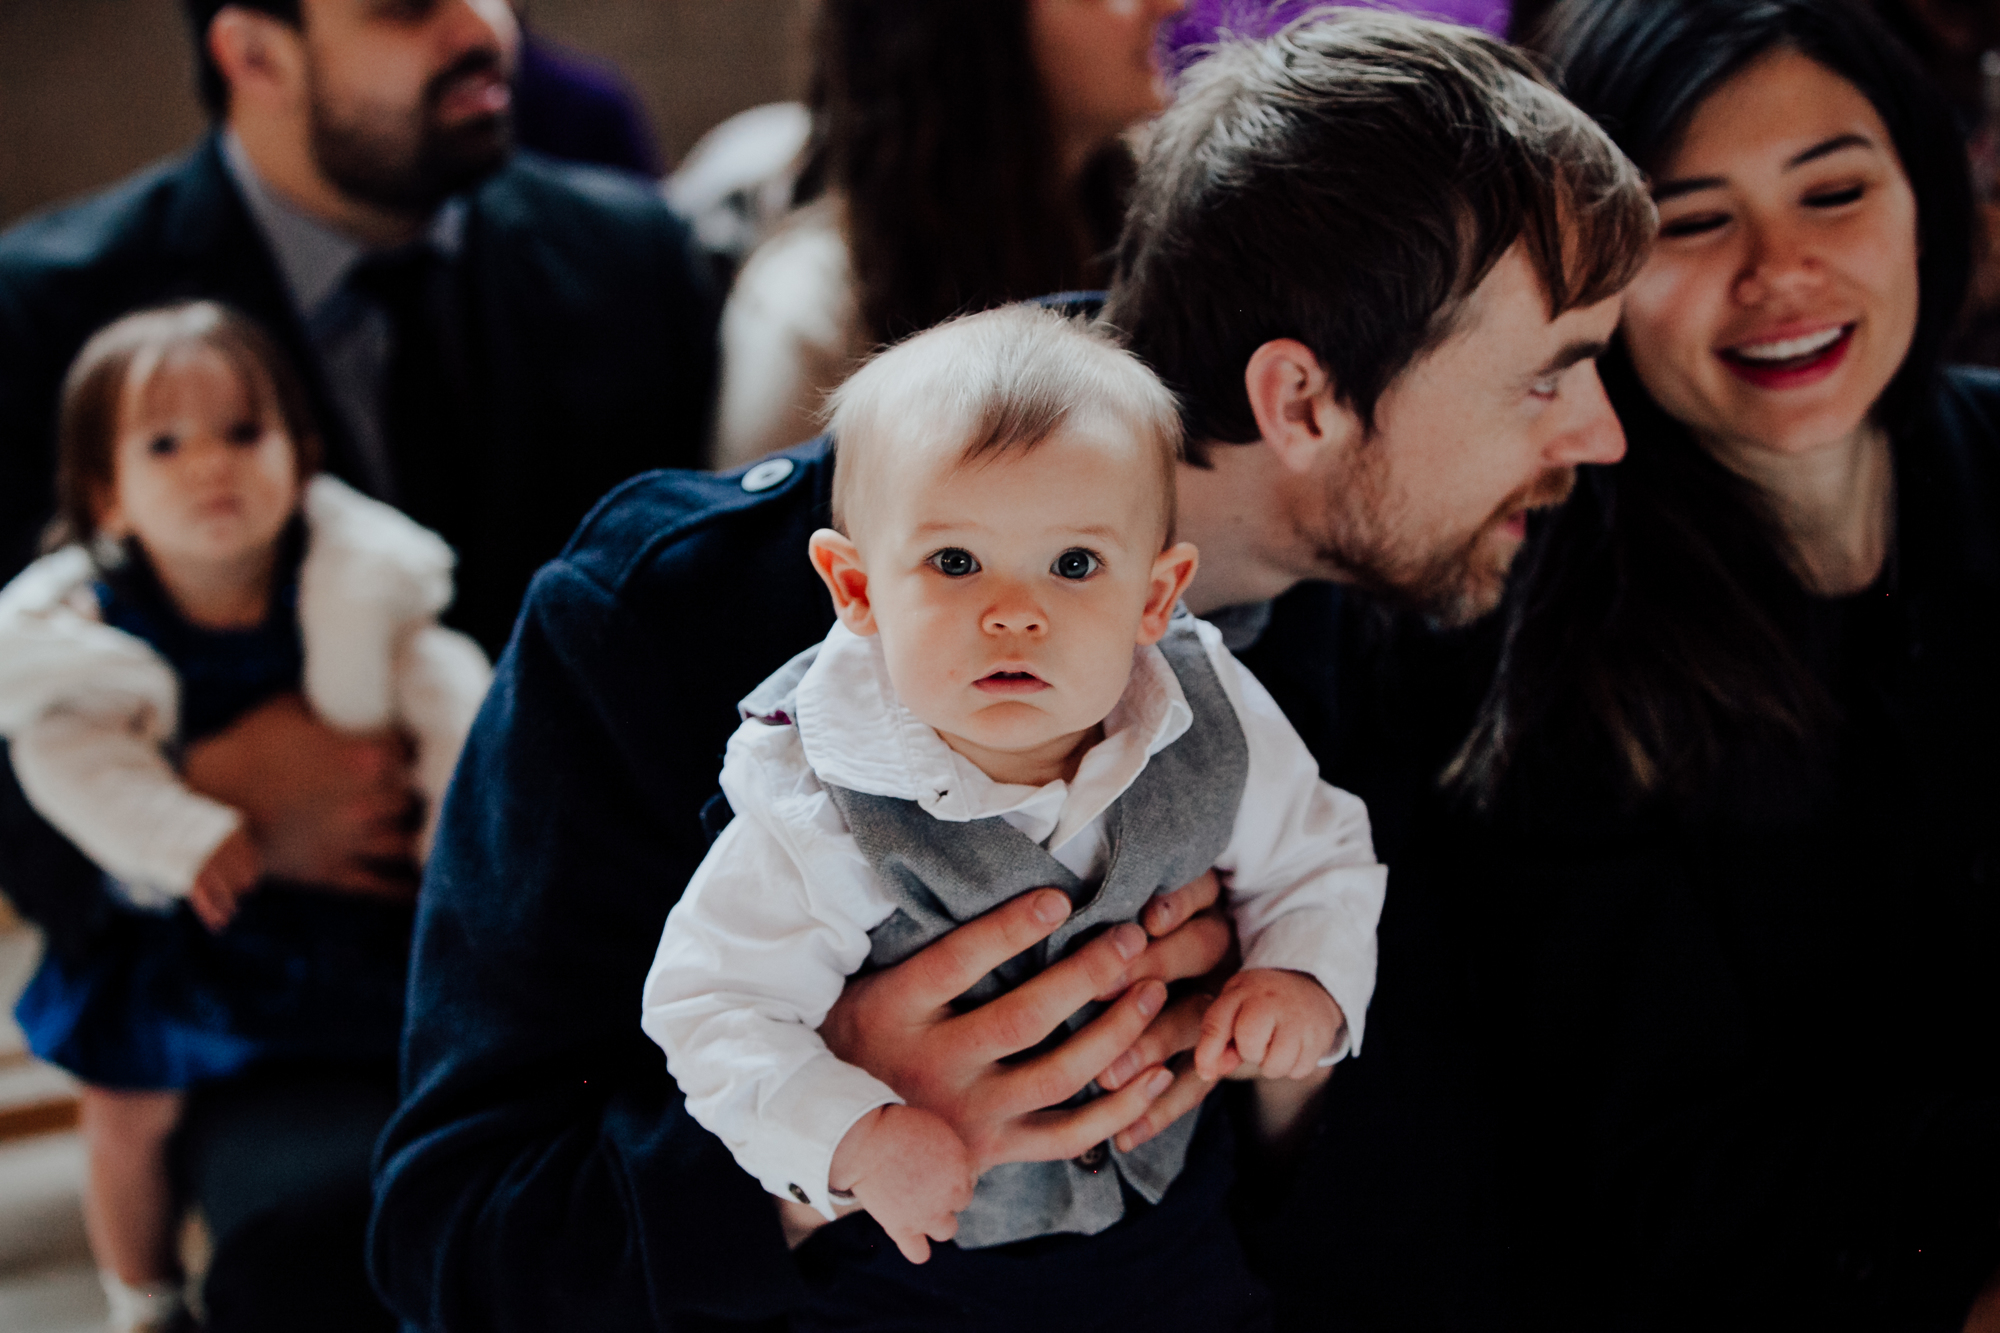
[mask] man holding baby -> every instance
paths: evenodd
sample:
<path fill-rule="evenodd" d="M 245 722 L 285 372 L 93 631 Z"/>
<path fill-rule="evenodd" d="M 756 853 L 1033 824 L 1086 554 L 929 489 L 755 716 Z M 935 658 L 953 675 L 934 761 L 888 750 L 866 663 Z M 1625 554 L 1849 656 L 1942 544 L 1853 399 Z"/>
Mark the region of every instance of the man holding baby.
<path fill-rule="evenodd" d="M 1465 29 L 1357 14 L 1221 50 L 1196 68 L 1153 133 L 1102 320 L 1178 396 L 1186 450 L 1175 474 L 1175 536 L 1200 552 L 1183 600 L 1259 673 L 1323 772 L 1335 762 L 1339 595 L 1281 596 L 1309 580 L 1358 585 L 1417 603 L 1439 622 L 1466 622 L 1496 604 L 1531 510 L 1561 502 L 1579 465 L 1616 461 L 1624 443 L 1591 364 L 1613 334 L 1621 289 L 1645 254 L 1654 217 L 1635 168 L 1520 57 Z M 695 1120 L 639 1022 L 639 994 L 668 912 L 732 811 L 716 793 L 717 760 L 739 720 L 735 705 L 831 627 L 835 611 L 806 554 L 814 533 L 830 529 L 835 453 L 821 440 L 732 475 L 652 474 L 616 492 L 535 582 L 449 800 L 420 910 L 404 1062 L 405 1101 L 381 1145 L 370 1255 L 378 1284 L 405 1319 L 429 1328 L 683 1328 L 769 1320 L 814 1307 L 879 1246 L 868 1215 L 786 1210 Z M 1218 1060 L 1190 1061 L 1211 996 L 1182 982 L 1214 971 L 1229 945 L 1214 876 L 1202 876 L 974 1010 L 949 1002 L 1063 925 L 1072 896 L 1027 892 L 903 960 L 851 979 L 818 1028 L 827 1050 L 957 1137 L 976 1163 L 1097 1161 L 1161 1135 L 1204 1101 Z M 1187 1233 L 1228 1186 L 1227 1154 L 1152 1198 L 1127 1188 L 1120 1218 L 1087 1238 L 1103 1252 Z M 1109 1280 L 1068 1285 L 1063 1320 L 1081 1327 L 1132 1315 L 1147 1325 L 1209 1327 L 1198 1308 L 1145 1303 L 1143 1291 Z M 1312 1124 L 1317 1079 L 1275 1085 L 1256 1104 L 1273 1133 Z M 821 1207 L 852 1183 L 825 1173 L 789 1192 Z M 976 542 L 954 538 L 938 577 L 971 574 Z M 1093 998 L 1110 1003 L 1060 1044 L 1041 1043 Z M 1295 1054 L 1341 1054 L 1332 1026 Z M 1235 1307 L 1249 1328 L 1265 1317 L 1254 1298 Z M 1110 1095 L 1061 1106 L 1093 1081 Z"/>

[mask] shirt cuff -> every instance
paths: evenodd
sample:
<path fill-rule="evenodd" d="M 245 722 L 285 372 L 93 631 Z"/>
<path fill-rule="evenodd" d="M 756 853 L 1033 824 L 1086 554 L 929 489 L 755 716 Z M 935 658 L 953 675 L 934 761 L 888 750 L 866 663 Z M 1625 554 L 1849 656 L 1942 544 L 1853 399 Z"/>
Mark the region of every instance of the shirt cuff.
<path fill-rule="evenodd" d="M 1330 1054 L 1319 1062 L 1324 1068 L 1347 1056 L 1360 1054 L 1367 1006 L 1372 996 L 1376 971 L 1376 944 L 1372 931 L 1359 938 L 1350 921 L 1340 912 L 1299 908 L 1273 921 L 1246 949 L 1242 967 L 1283 969 L 1304 973 L 1319 981 L 1339 1006 L 1346 1023 Z"/>
<path fill-rule="evenodd" d="M 739 1162 L 773 1195 L 811 1206 L 830 1220 L 835 1219 L 837 1202 L 829 1197 L 831 1160 L 842 1139 L 863 1116 L 880 1106 L 904 1102 L 889 1087 L 865 1072 L 828 1054 L 817 1057 L 789 1077 L 759 1112 L 757 1137 L 735 1152 Z"/>

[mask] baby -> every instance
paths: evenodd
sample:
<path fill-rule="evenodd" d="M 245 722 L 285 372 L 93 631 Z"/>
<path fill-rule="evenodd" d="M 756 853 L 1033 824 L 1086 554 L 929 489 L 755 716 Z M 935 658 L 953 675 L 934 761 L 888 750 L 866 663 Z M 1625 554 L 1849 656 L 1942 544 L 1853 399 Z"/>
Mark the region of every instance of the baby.
<path fill-rule="evenodd" d="M 974 1006 L 1017 984 L 1093 932 L 1135 919 L 1150 898 L 1214 867 L 1225 873 L 1245 963 L 1210 1008 L 1196 1063 L 1212 1079 L 1245 1062 L 1269 1078 L 1304 1078 L 1356 1048 L 1374 977 L 1374 931 L 1385 883 L 1360 801 L 1319 781 L 1316 764 L 1264 690 L 1229 656 L 1214 628 L 1176 611 L 1198 553 L 1173 537 L 1180 427 L 1173 397 L 1138 361 L 1054 313 L 1023 305 L 959 319 L 898 345 L 861 369 L 833 397 L 835 529 L 815 533 L 809 551 L 839 614 L 831 633 L 749 696 L 721 777 L 735 815 L 673 909 L 645 988 L 643 1027 L 663 1048 L 689 1108 L 768 1189 L 832 1216 L 851 1197 L 915 1263 L 947 1237 L 963 1252 L 1050 1236 L 1081 1245 L 1118 1224 L 1132 1196 L 1158 1204 L 1187 1160 L 1195 1115 L 1135 1148 L 1066 1162 L 976 1162 L 946 1123 L 828 1052 L 815 1031 L 852 973 L 897 962 L 962 923 L 1037 885 L 1064 888 L 1074 910 L 1054 937 L 987 978 L 960 1002 Z"/>
<path fill-rule="evenodd" d="M 243 318 L 213 303 L 197 303 L 131 314 L 102 330 L 83 348 L 64 385 L 58 460 L 58 547 L 0 590 L 0 731 L 28 801 L 95 862 L 135 908 L 84 958 L 46 957 L 18 1009 L 32 1048 L 85 1081 L 82 1117 L 90 1156 L 85 1215 L 117 1328 L 163 1328 L 177 1316 L 165 1150 L 189 1083 L 226 1076 L 267 1055 L 356 1055 L 356 1033 L 368 1027 L 383 1058 L 393 1055 L 400 963 L 359 995 L 390 989 L 372 1030 L 353 1006 L 337 1006 L 329 1032 L 267 1030 L 259 1019 L 297 1013 L 285 977 L 312 973 L 326 934 L 350 919 L 379 934 L 373 905 L 323 894 L 280 894 L 247 925 L 238 916 L 264 874 L 257 833 L 239 812 L 188 789 L 174 770 L 176 748 L 218 731 L 266 699 L 299 689 L 325 722 L 359 731 L 400 725 L 416 742 L 415 782 L 433 815 L 491 673 L 476 644 L 434 623 L 451 596 L 451 550 L 398 512 L 313 472 L 317 447 L 299 386 L 269 340 Z M 358 964 L 337 938 L 329 955 L 349 972 Z"/>

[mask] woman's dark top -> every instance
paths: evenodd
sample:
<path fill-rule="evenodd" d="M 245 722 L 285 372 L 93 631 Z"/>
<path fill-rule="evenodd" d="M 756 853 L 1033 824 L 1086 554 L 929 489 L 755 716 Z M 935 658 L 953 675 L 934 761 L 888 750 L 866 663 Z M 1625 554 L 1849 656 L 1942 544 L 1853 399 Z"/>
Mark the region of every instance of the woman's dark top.
<path fill-rule="evenodd" d="M 164 912 L 119 908 L 81 956 L 48 953 L 16 1008 L 33 1051 L 93 1084 L 119 1088 L 179 1088 L 234 1075 L 261 1061 L 292 1058 L 385 1062 L 394 1058 L 399 1031 L 411 912 L 407 905 L 294 889 L 267 881 L 242 901 L 236 916 L 220 934 L 208 932 L 183 901 Z M 180 687 L 181 745 L 217 733 L 256 706 L 301 686 L 304 655 L 295 607 L 303 534 L 296 526 L 286 541 L 280 581 L 265 623 L 247 630 L 216 632 L 183 618 L 140 553 L 95 585 L 103 621 L 150 644 L 173 668 Z"/>
<path fill-rule="evenodd" d="M 1972 1297 L 2000 1262 L 2000 528 L 2000 375 L 1955 371 L 1939 391 L 1929 426 L 1898 446 L 1895 550 L 1879 581 L 1863 593 L 1779 609 L 1800 655 L 1833 701 L 1835 719 L 1813 743 L 1738 743 L 1700 799 L 1632 807 L 1618 796 L 1611 755 L 1564 745 L 1523 757 L 1489 819 L 1462 827 L 1452 860 L 1462 943 L 1473 960 L 1498 1181 L 1495 1243 L 1524 1329 L 1959 1329 Z"/>

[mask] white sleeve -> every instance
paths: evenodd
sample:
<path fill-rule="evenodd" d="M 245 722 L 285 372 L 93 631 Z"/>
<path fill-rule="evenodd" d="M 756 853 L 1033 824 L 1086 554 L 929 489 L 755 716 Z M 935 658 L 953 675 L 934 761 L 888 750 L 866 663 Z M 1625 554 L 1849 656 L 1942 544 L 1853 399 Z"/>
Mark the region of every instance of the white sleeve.
<path fill-rule="evenodd" d="M 1229 896 L 1246 967 L 1296 970 L 1317 978 L 1340 1006 L 1348 1025 L 1325 1064 L 1360 1051 L 1366 1011 L 1376 981 L 1376 929 L 1384 898 L 1388 870 L 1376 860 L 1366 807 L 1361 800 L 1322 781 L 1316 761 L 1264 687 L 1229 654 L 1212 628 L 1203 624 L 1203 638 L 1244 731 L 1249 750 L 1245 792 L 1231 839 L 1216 866 L 1229 874 Z"/>
<path fill-rule="evenodd" d="M 137 901 L 154 903 L 186 896 L 196 875 L 222 841 L 243 824 L 236 810 L 193 792 L 180 781 L 157 746 L 124 714 L 57 710 L 42 717 L 14 736 L 11 756 L 17 778 L 31 805 L 103 870 L 128 885 Z"/>
<path fill-rule="evenodd" d="M 835 1215 L 827 1184 L 832 1155 L 846 1133 L 868 1110 L 903 1100 L 877 1079 L 829 1053 L 816 1029 L 870 949 L 867 931 L 894 910 L 826 797 L 807 772 L 779 796 L 749 788 L 768 774 L 746 775 L 734 740 L 723 786 L 737 814 L 700 865 L 667 922 L 644 989 L 642 1027 L 663 1048 L 691 1115 L 727 1145 L 741 1166 L 775 1195 L 803 1198 L 829 1219 Z"/>
<path fill-rule="evenodd" d="M 720 322 L 721 378 L 709 466 L 725 470 L 813 437 L 820 429 L 818 414 L 828 393 L 848 375 L 863 346 L 846 242 L 839 228 L 820 214 L 798 218 L 768 239 L 746 262 L 726 302 Z"/>
<path fill-rule="evenodd" d="M 425 818 L 418 845 L 420 859 L 428 858 L 443 797 L 472 724 L 491 682 L 492 669 L 480 647 L 466 635 L 429 623 L 408 636 L 395 656 L 393 690 L 396 713 L 415 741 L 414 781 L 425 803 Z"/>

